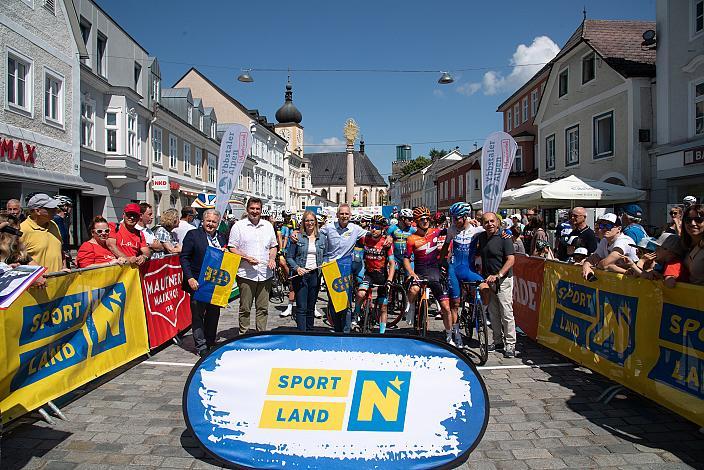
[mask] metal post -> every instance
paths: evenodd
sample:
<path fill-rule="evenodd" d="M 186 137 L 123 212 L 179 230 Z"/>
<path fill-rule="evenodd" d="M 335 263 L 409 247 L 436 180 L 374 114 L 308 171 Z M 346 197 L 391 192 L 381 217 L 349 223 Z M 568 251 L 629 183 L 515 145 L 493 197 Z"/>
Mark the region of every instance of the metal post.
<path fill-rule="evenodd" d="M 52 417 L 42 408 L 39 408 L 37 411 L 46 422 L 51 425 L 55 425 L 56 423 Z"/>
<path fill-rule="evenodd" d="M 47 405 L 51 410 L 54 414 L 56 416 L 62 420 L 67 421 L 68 421 L 68 419 L 61 411 L 52 401 L 47 401 Z"/>
<path fill-rule="evenodd" d="M 346 167 L 346 203 L 351 204 L 353 200 L 354 190 L 354 158 L 353 153 L 354 149 L 354 145 L 348 142 L 347 148 Z"/>

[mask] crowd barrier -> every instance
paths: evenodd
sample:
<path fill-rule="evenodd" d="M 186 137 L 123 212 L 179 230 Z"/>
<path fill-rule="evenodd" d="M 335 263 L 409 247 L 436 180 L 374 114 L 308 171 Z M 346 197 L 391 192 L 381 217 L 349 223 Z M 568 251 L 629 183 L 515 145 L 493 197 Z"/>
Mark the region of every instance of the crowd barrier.
<path fill-rule="evenodd" d="M 116 266 L 78 270 L 69 274 L 48 277 L 45 289 L 29 288 L 0 317 L 0 415 L 3 422 L 11 421 L 145 354 L 190 326 L 190 297 L 181 290 L 182 273 L 177 256 L 150 261 L 139 269 L 129 266 Z"/>
<path fill-rule="evenodd" d="M 538 342 L 590 369 L 601 374 L 630 389 L 651 399 L 699 425 L 704 427 L 704 287 L 681 283 L 671 289 L 665 288 L 661 281 L 652 281 L 599 271 L 595 282 L 585 281 L 581 275 L 581 267 L 541 259 L 518 256 L 514 292 L 514 305 L 518 326 L 531 336 L 536 326 Z"/>

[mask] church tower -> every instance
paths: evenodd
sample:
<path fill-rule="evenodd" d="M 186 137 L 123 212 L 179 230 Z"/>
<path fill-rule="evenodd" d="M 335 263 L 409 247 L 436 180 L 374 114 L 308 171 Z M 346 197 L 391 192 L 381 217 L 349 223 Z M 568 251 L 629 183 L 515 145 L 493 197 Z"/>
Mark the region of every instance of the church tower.
<path fill-rule="evenodd" d="M 284 172 L 286 184 L 288 190 L 286 203 L 287 209 L 293 212 L 299 212 L 309 205 L 312 199 L 309 163 L 304 157 L 304 137 L 301 113 L 292 102 L 292 86 L 289 78 L 286 85 L 285 102 L 276 112 L 275 117 L 278 123 L 274 126 L 277 133 L 288 141 L 284 159 Z"/>

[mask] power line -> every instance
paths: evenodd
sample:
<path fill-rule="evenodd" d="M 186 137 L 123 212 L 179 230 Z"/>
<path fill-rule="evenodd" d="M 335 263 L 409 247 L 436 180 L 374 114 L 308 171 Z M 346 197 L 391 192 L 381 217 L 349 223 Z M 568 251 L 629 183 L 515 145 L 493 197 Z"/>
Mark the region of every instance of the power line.
<path fill-rule="evenodd" d="M 472 138 L 468 139 L 462 139 L 440 140 L 436 141 L 414 142 L 405 142 L 402 144 L 415 145 L 438 144 L 446 143 L 469 142 L 475 142 L 484 141 L 486 138 Z M 336 144 L 305 144 L 305 147 L 337 147 L 344 146 L 344 143 L 340 143 Z M 365 142 L 365 146 L 396 146 L 400 143 L 371 143 Z"/>

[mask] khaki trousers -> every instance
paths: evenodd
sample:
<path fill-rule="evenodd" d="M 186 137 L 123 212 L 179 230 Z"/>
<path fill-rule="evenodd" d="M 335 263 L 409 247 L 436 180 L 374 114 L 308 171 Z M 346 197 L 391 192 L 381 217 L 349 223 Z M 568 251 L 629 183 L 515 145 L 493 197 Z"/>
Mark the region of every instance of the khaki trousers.
<path fill-rule="evenodd" d="M 239 333 L 242 334 L 246 333 L 250 326 L 250 316 L 253 300 L 255 304 L 255 323 L 256 331 L 266 331 L 268 315 L 269 295 L 270 293 L 272 280 L 258 281 L 249 280 L 238 276 L 236 279 L 239 289 L 240 302 L 239 307 Z"/>
<path fill-rule="evenodd" d="M 490 291 L 490 296 L 488 308 L 490 318 L 494 344 L 515 345 L 516 341 L 516 335 L 515 322 L 513 312 L 513 277 L 507 277 L 500 282 L 498 292 Z"/>

